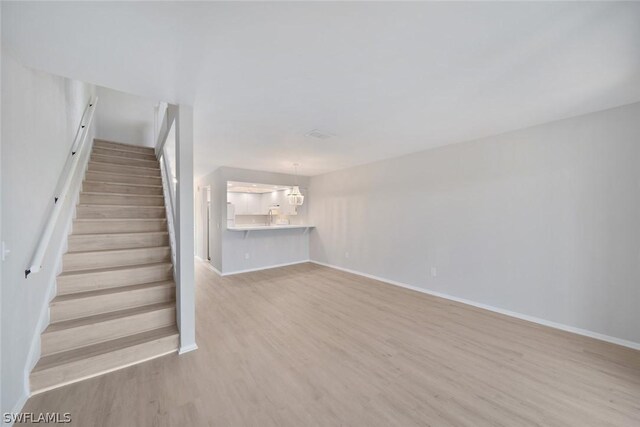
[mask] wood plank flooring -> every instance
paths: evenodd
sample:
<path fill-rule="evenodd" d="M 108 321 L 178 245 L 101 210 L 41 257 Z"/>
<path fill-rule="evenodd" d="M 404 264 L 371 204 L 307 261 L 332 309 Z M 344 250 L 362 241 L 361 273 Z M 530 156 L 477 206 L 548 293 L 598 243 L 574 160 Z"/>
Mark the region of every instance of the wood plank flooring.
<path fill-rule="evenodd" d="M 640 352 L 560 331 L 311 264 L 306 264 L 221 278 L 197 262 L 197 351 L 180 356 L 171 355 L 32 397 L 23 410 L 30 412 L 71 412 L 74 426 L 533 426 L 640 426 Z"/>

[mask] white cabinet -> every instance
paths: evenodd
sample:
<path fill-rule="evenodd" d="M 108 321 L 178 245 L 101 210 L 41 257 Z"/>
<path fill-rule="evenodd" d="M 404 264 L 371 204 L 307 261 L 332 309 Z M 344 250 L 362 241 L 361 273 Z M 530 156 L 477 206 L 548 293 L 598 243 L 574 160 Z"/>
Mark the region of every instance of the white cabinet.
<path fill-rule="evenodd" d="M 247 214 L 252 215 L 258 215 L 263 214 L 261 207 L 261 194 L 251 194 L 247 193 L 245 194 L 247 201 Z"/>
<path fill-rule="evenodd" d="M 227 192 L 227 201 L 234 205 L 236 215 L 241 215 L 246 213 L 247 209 L 247 205 L 246 200 L 244 197 L 245 193 L 237 193 Z"/>
<path fill-rule="evenodd" d="M 243 193 L 239 193 L 227 192 L 227 201 L 235 206 L 235 215 L 259 215 L 267 213 L 263 212 L 262 205 L 261 194 Z"/>
<path fill-rule="evenodd" d="M 298 206 L 290 205 L 288 201 L 287 196 L 290 190 L 288 189 L 265 193 L 239 193 L 227 192 L 227 201 L 234 205 L 235 215 L 268 215 L 269 209 L 275 205 L 279 205 L 279 215 L 305 215 L 306 209 L 306 205 Z M 301 189 L 302 193 L 305 194 L 305 191 Z"/>

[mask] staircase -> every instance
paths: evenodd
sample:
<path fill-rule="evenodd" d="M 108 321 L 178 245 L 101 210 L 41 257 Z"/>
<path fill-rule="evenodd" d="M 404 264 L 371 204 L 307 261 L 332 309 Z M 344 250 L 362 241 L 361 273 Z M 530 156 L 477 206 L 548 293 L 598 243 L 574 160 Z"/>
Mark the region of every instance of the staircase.
<path fill-rule="evenodd" d="M 95 140 L 80 196 L 72 233 L 68 239 L 68 252 L 63 255 L 63 271 L 57 278 L 57 294 L 50 304 L 50 323 L 41 336 L 41 357 L 30 375 L 31 392 L 36 393 L 134 364 L 176 351 L 178 347 L 178 331 L 176 327 L 175 288 L 160 169 L 152 148 Z"/>

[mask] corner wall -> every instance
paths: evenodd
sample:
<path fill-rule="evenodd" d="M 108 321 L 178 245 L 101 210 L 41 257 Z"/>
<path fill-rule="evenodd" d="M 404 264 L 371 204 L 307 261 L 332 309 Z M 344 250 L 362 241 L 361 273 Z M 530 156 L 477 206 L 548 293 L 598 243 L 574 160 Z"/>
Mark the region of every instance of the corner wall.
<path fill-rule="evenodd" d="M 235 232 L 226 230 L 227 204 L 227 181 L 236 181 L 290 186 L 295 185 L 296 179 L 295 175 L 226 167 L 222 167 L 198 181 L 200 187 L 211 186 L 212 211 L 210 228 L 212 257 L 211 265 L 220 272 L 225 274 L 305 261 L 309 259 L 309 234 L 302 229 L 282 230 L 266 230 L 254 233 L 246 240 L 242 232 Z M 308 188 L 309 178 L 300 175 L 297 179 L 302 190 Z M 311 195 L 305 201 L 304 209 L 309 210 Z M 202 234 L 202 227 L 199 221 L 197 231 L 198 235 Z M 198 210 L 201 202 L 199 197 L 196 206 Z M 250 259 L 245 259 L 245 253 L 250 253 Z"/>
<path fill-rule="evenodd" d="M 84 109 L 94 90 L 92 86 L 24 67 L 5 51 L 2 51 L 2 167 L 1 193 L 2 237 L 11 251 L 2 268 L 1 332 L 2 336 L 1 373 L 2 400 L 0 413 L 20 410 L 29 392 L 26 380 L 33 358 L 32 343 L 38 342 L 43 314 L 47 313 L 49 299 L 53 294 L 60 252 L 66 242 L 65 230 L 74 208 L 74 197 L 69 197 L 65 202 L 58 226 L 54 232 L 40 272 L 25 279 L 24 274 L 53 202 L 53 193 L 67 158 Z"/>
<path fill-rule="evenodd" d="M 317 226 L 310 236 L 310 255 L 312 260 L 376 276 L 380 278 L 632 342 L 640 342 L 640 164 L 640 103 L 625 106 L 461 144 L 456 144 L 311 178 L 311 221 Z"/>

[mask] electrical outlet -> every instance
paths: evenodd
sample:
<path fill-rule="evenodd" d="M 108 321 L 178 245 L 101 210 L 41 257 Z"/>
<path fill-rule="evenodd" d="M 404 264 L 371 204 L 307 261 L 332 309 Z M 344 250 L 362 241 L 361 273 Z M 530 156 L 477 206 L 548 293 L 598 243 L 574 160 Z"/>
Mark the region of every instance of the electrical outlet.
<path fill-rule="evenodd" d="M 349 251 L 345 252 L 345 258 L 349 258 L 350 256 L 349 252 L 347 252 Z"/>
<path fill-rule="evenodd" d="M 431 272 L 431 276 L 433 277 L 437 277 L 437 268 L 434 266 L 432 266 L 430 270 Z"/>
<path fill-rule="evenodd" d="M 4 241 L 2 241 L 0 247 L 0 257 L 2 261 L 5 261 L 7 258 L 10 252 L 9 248 L 8 250 Z"/>
<path fill-rule="evenodd" d="M 246 260 L 250 259 L 250 253 L 245 253 L 245 259 L 248 259 Z"/>

